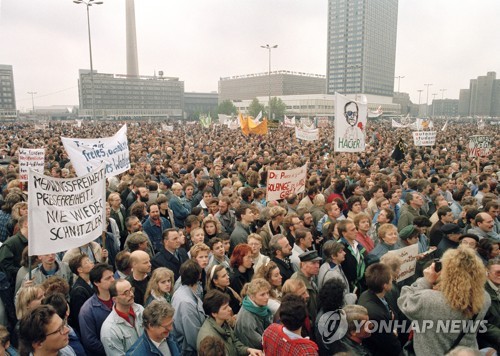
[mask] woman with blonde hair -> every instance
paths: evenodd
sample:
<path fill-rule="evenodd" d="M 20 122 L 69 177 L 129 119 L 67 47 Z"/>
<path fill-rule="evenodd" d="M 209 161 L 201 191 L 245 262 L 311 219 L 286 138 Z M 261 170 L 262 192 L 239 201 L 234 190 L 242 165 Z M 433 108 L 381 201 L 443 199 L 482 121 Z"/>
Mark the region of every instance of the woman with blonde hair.
<path fill-rule="evenodd" d="M 222 230 L 222 226 L 219 220 L 214 217 L 213 215 L 209 214 L 203 220 L 201 226 L 203 230 L 205 235 L 204 242 L 206 243 L 212 238 L 217 236 Z"/>
<path fill-rule="evenodd" d="M 28 206 L 27 202 L 22 201 L 17 203 L 12 207 L 11 216 L 11 218 L 7 225 L 7 229 L 9 233 L 9 236 L 12 236 L 16 234 L 19 230 L 18 222 L 20 218 L 20 217 L 25 216 L 28 214 Z"/>
<path fill-rule="evenodd" d="M 173 295 L 174 277 L 174 273 L 170 269 L 163 267 L 159 268 L 155 269 L 148 283 L 145 294 L 145 302 L 144 306 L 149 305 L 153 300 L 166 301 L 171 304 L 172 293 Z"/>
<path fill-rule="evenodd" d="M 412 285 L 403 287 L 398 301 L 398 305 L 403 313 L 412 321 L 417 321 L 420 326 L 425 319 L 427 325 L 429 321 L 434 321 L 432 325 L 423 332 L 414 334 L 414 349 L 416 354 L 440 355 L 445 354 L 458 345 L 471 347 L 477 350 L 478 346 L 476 338 L 477 331 L 481 329 L 480 322 L 484 317 L 491 304 L 491 298 L 484 288 L 486 280 L 486 270 L 481 260 L 472 249 L 463 247 L 457 249 L 451 249 L 445 252 L 440 262 L 435 262 L 424 270 L 424 277 L 420 278 Z M 466 321 L 468 326 L 459 332 L 454 324 L 462 325 Z M 442 328 L 443 321 L 453 321 L 445 324 Z M 439 268 L 442 263 L 442 269 Z"/>
<path fill-rule="evenodd" d="M 279 268 L 275 262 L 271 261 L 266 264 L 262 265 L 256 272 L 253 278 L 262 278 L 269 282 L 271 286 L 270 297 L 268 302 L 268 306 L 271 311 L 273 315 L 275 315 L 280 306 L 281 299 L 282 295 L 282 277 Z"/>
<path fill-rule="evenodd" d="M 246 295 L 243 299 L 242 306 L 238 315 L 235 330 L 235 334 L 243 344 L 247 345 L 252 348 L 262 350 L 262 335 L 265 330 L 272 322 L 272 311 L 267 307 L 271 285 L 264 278 L 254 278 L 244 289 Z"/>
<path fill-rule="evenodd" d="M 22 287 L 19 292 L 16 298 L 16 316 L 19 321 L 25 316 L 29 314 L 32 310 L 41 304 L 42 300 L 45 296 L 45 290 L 39 285 L 34 286 Z"/>

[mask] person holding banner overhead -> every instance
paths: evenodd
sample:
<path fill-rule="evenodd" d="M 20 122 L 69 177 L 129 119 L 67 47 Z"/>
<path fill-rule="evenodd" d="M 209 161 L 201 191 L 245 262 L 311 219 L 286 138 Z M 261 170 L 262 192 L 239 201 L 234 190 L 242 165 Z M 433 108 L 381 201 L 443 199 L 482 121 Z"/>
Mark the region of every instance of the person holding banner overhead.
<path fill-rule="evenodd" d="M 108 252 L 105 248 L 101 248 L 101 246 L 96 242 L 92 241 L 92 242 L 86 244 L 82 246 L 68 250 L 64 255 L 62 261 L 68 263 L 78 254 L 86 254 L 93 263 L 108 263 Z"/>

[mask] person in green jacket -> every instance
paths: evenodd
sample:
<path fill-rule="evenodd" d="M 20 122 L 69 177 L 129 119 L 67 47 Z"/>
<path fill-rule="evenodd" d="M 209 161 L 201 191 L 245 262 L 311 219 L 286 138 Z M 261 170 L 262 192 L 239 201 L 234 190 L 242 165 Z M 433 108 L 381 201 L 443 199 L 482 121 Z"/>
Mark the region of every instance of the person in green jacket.
<path fill-rule="evenodd" d="M 242 343 L 235 335 L 228 322 L 232 318 L 233 314 L 232 310 L 229 304 L 230 299 L 228 295 L 218 290 L 210 290 L 206 295 L 203 302 L 203 309 L 208 317 L 203 324 L 199 331 L 197 339 L 197 349 L 200 349 L 201 342 L 207 337 L 211 336 L 223 340 L 226 351 L 226 355 L 231 356 L 238 356 L 249 355 L 253 356 L 262 355 L 261 351 L 256 349 L 250 348 Z"/>

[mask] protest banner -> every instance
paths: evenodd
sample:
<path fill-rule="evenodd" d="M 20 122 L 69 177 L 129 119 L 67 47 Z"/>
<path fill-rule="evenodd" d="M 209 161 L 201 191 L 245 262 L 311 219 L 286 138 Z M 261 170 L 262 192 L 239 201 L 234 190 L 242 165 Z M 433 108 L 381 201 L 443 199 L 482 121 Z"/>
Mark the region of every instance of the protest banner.
<path fill-rule="evenodd" d="M 324 128 L 329 126 L 330 124 L 328 118 L 328 117 L 324 116 L 326 117 L 316 117 L 315 120 L 317 129 L 318 128 Z"/>
<path fill-rule="evenodd" d="M 162 123 L 161 126 L 163 131 L 169 132 L 173 132 L 174 130 L 174 126 L 170 126 L 166 124 Z"/>
<path fill-rule="evenodd" d="M 67 179 L 55 178 L 41 174 L 31 169 L 29 170 L 28 193 L 29 255 L 41 255 L 60 252 L 73 248 L 79 247 L 94 240 L 99 237 L 106 227 L 105 208 L 106 179 L 104 163 L 98 169 L 80 177 Z"/>
<path fill-rule="evenodd" d="M 288 118 L 285 114 L 284 119 L 284 126 L 287 127 L 292 127 L 292 128 L 296 126 L 296 120 L 294 115 L 292 118 Z"/>
<path fill-rule="evenodd" d="M 69 138 L 61 137 L 61 140 L 68 155 L 78 176 L 82 176 L 94 170 L 100 166 L 101 162 L 105 162 L 106 177 L 111 177 L 127 171 L 130 167 L 128 142 L 127 137 L 127 126 L 123 125 L 121 129 L 116 134 L 111 137 L 91 139 Z"/>
<path fill-rule="evenodd" d="M 304 191 L 307 171 L 307 162 L 304 166 L 290 170 L 270 170 L 268 174 L 266 200 L 269 201 L 283 199 L 290 195 L 299 193 Z"/>
<path fill-rule="evenodd" d="M 28 173 L 30 167 L 39 173 L 43 173 L 44 169 L 45 149 L 35 149 L 19 148 L 19 180 L 23 182 L 28 181 Z"/>
<path fill-rule="evenodd" d="M 414 131 L 413 133 L 412 131 L 414 144 L 416 146 L 431 146 L 435 145 L 436 135 L 436 131 Z"/>
<path fill-rule="evenodd" d="M 392 251 L 388 253 L 393 253 L 397 255 L 401 258 L 403 262 L 400 268 L 400 272 L 398 276 L 396 281 L 399 282 L 404 280 L 414 275 L 416 268 L 416 258 L 418 254 L 418 244 L 414 244 L 397 250 Z"/>
<path fill-rule="evenodd" d="M 367 101 L 359 102 L 347 98 L 339 93 L 335 93 L 335 126 L 334 151 L 339 152 L 363 152 L 365 149 L 365 136 L 367 116 Z"/>
<path fill-rule="evenodd" d="M 470 158 L 477 157 L 483 157 L 489 155 L 492 147 L 492 138 L 488 136 L 482 135 L 475 135 L 470 137 L 468 147 L 468 155 Z"/>
<path fill-rule="evenodd" d="M 316 125 L 314 119 L 310 119 L 309 117 L 301 117 L 299 121 L 299 125 L 301 129 L 307 130 L 311 130 L 316 129 Z"/>
<path fill-rule="evenodd" d="M 305 140 L 306 141 L 314 141 L 319 139 L 319 129 L 307 130 L 296 127 L 295 128 L 295 134 L 297 139 Z"/>

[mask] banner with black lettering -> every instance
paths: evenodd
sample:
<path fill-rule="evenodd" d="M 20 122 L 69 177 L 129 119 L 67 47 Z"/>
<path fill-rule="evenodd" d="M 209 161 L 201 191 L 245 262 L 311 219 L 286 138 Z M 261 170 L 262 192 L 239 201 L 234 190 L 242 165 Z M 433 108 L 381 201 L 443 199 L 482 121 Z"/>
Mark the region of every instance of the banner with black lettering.
<path fill-rule="evenodd" d="M 63 179 L 46 176 L 30 169 L 28 183 L 28 203 L 29 255 L 41 255 L 60 252 L 81 246 L 94 240 L 100 236 L 105 228 L 105 205 L 106 179 L 104 163 L 97 170 L 77 178 Z"/>
<path fill-rule="evenodd" d="M 307 162 L 304 166 L 289 170 L 271 170 L 268 172 L 267 189 L 266 200 L 269 201 L 283 199 L 290 195 L 299 193 L 304 191 L 307 172 Z"/>
<path fill-rule="evenodd" d="M 106 177 L 111 177 L 127 171 L 130 167 L 128 142 L 127 137 L 127 126 L 123 125 L 121 129 L 116 134 L 111 137 L 90 139 L 72 138 L 61 137 L 61 140 L 68 155 L 78 176 L 82 176 L 94 170 L 100 166 L 101 162 L 105 162 L 105 167 Z"/>
<path fill-rule="evenodd" d="M 334 149 L 335 152 L 361 152 L 365 151 L 365 138 L 367 115 L 367 101 L 360 102 L 348 99 L 348 98 L 338 93 L 335 93 L 335 126 Z"/>
<path fill-rule="evenodd" d="M 38 172 L 43 173 L 44 169 L 45 153 L 45 148 L 37 149 L 19 148 L 19 179 L 22 183 L 28 181 L 28 172 L 30 167 Z"/>
<path fill-rule="evenodd" d="M 415 131 L 411 134 L 413 134 L 413 139 L 415 147 L 416 146 L 433 146 L 435 145 L 436 137 L 436 131 Z"/>
<path fill-rule="evenodd" d="M 488 156 L 491 152 L 493 139 L 491 137 L 483 135 L 473 135 L 475 136 L 470 136 L 469 141 L 468 148 L 469 158 Z"/>

